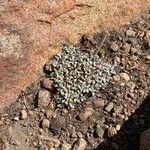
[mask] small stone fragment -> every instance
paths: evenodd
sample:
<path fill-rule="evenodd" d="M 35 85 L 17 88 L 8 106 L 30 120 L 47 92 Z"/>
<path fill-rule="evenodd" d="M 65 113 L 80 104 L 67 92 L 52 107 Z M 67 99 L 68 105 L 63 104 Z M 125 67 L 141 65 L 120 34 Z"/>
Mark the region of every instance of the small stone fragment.
<path fill-rule="evenodd" d="M 114 106 L 114 109 L 113 109 L 116 114 L 122 113 L 121 112 L 123 108 L 122 105 L 116 106 L 118 105 Z"/>
<path fill-rule="evenodd" d="M 113 102 L 110 102 L 105 108 L 106 111 L 109 112 L 113 109 L 114 106 Z"/>
<path fill-rule="evenodd" d="M 52 116 L 52 110 L 48 109 L 50 110 L 46 110 L 46 117 L 49 118 Z"/>
<path fill-rule="evenodd" d="M 132 44 L 132 46 L 136 46 L 138 43 L 138 42 L 137 38 L 131 37 L 129 37 L 128 40 L 128 42 Z"/>
<path fill-rule="evenodd" d="M 120 73 L 120 77 L 126 81 L 129 81 L 130 80 L 130 76 L 126 73 Z"/>
<path fill-rule="evenodd" d="M 49 102 L 50 102 L 50 98 L 49 91 L 45 90 L 40 90 L 38 94 L 38 107 L 44 107 L 48 106 Z"/>
<path fill-rule="evenodd" d="M 117 114 L 119 118 L 124 119 L 125 119 L 125 115 L 121 114 Z"/>
<path fill-rule="evenodd" d="M 94 106 L 97 108 L 103 108 L 105 104 L 105 101 L 101 99 L 97 99 L 93 101 Z"/>
<path fill-rule="evenodd" d="M 116 130 L 118 131 L 122 128 L 121 127 L 119 124 L 116 126 Z"/>
<path fill-rule="evenodd" d="M 98 124 L 96 127 L 96 133 L 100 139 L 103 139 L 104 133 L 104 131 L 102 127 Z"/>
<path fill-rule="evenodd" d="M 112 42 L 110 48 L 112 49 L 110 50 L 117 51 L 119 50 L 119 46 L 114 42 Z"/>
<path fill-rule="evenodd" d="M 72 145 L 68 144 L 65 140 L 61 146 L 61 150 L 71 150 L 71 146 Z"/>
<path fill-rule="evenodd" d="M 26 110 L 22 110 L 21 112 L 21 116 L 19 117 L 23 120 L 26 119 L 28 115 Z"/>
<path fill-rule="evenodd" d="M 78 132 L 76 133 L 79 138 L 82 138 L 83 136 L 81 132 Z"/>
<path fill-rule="evenodd" d="M 87 145 L 87 142 L 82 138 L 79 139 L 79 140 L 74 143 L 73 150 L 85 150 Z"/>
<path fill-rule="evenodd" d="M 41 150 L 48 150 L 50 149 L 46 146 L 42 146 L 38 149 Z"/>
<path fill-rule="evenodd" d="M 44 129 L 48 129 L 50 127 L 50 123 L 49 120 L 45 119 L 43 119 L 42 122 L 42 128 Z"/>
<path fill-rule="evenodd" d="M 150 60 L 150 55 L 147 55 L 145 56 L 146 60 Z"/>
<path fill-rule="evenodd" d="M 119 63 L 120 65 L 120 61 L 121 61 L 119 57 L 115 56 L 114 61 L 113 59 L 114 63 L 114 66 L 118 66 Z"/>
<path fill-rule="evenodd" d="M 145 42 L 145 45 L 148 47 L 146 48 L 150 48 L 150 31 L 147 31 L 144 38 Z"/>
<path fill-rule="evenodd" d="M 19 117 L 17 116 L 15 117 L 14 118 L 15 121 L 19 121 Z"/>
<path fill-rule="evenodd" d="M 114 75 L 113 77 L 114 81 L 118 82 L 119 80 L 120 82 L 120 76 L 118 75 Z"/>
<path fill-rule="evenodd" d="M 48 90 L 52 90 L 52 85 L 53 81 L 48 78 L 44 78 L 41 82 L 41 86 L 45 89 Z"/>
<path fill-rule="evenodd" d="M 107 133 L 108 137 L 112 137 L 117 134 L 117 132 L 115 128 L 114 127 L 110 127 L 109 126 L 108 131 Z"/>
<path fill-rule="evenodd" d="M 125 43 L 122 48 L 123 48 L 123 50 L 127 53 L 130 51 L 131 47 L 131 45 L 127 43 Z"/>
<path fill-rule="evenodd" d="M 130 29 L 126 31 L 126 35 L 130 37 L 135 37 L 136 33 L 136 32 Z"/>
<path fill-rule="evenodd" d="M 130 51 L 132 53 L 130 54 L 134 54 L 139 51 L 138 50 L 138 49 L 133 47 L 132 47 Z"/>
<path fill-rule="evenodd" d="M 86 107 L 84 112 L 80 113 L 79 116 L 79 117 L 82 121 L 87 119 L 88 118 L 95 112 L 93 108 L 90 107 Z"/>

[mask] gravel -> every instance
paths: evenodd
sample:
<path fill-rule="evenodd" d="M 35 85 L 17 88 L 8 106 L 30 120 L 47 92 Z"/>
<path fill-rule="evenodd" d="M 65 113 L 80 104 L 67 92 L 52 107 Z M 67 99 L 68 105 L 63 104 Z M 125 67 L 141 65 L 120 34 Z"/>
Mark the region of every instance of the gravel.
<path fill-rule="evenodd" d="M 112 137 L 117 134 L 116 128 L 114 127 L 109 127 L 107 133 L 108 137 Z"/>
<path fill-rule="evenodd" d="M 27 88 L 11 106 L 3 110 L 0 114 L 0 150 L 4 143 L 7 143 L 7 148 L 13 150 L 17 149 L 44 150 L 55 150 L 71 148 L 72 149 L 82 148 L 86 150 L 96 149 L 105 150 L 135 150 L 139 149 L 139 141 L 141 133 L 149 128 L 150 128 L 150 105 L 149 101 L 150 97 L 150 84 L 149 65 L 150 63 L 148 57 L 150 53 L 147 43 L 149 36 L 150 25 L 146 25 L 148 21 L 144 20 L 145 24 L 141 26 L 140 22 L 143 24 L 143 17 L 142 21 L 135 23 L 136 24 L 131 23 L 126 26 L 124 26 L 122 32 L 111 31 L 104 33 L 96 33 L 97 38 L 96 37 L 84 39 L 84 46 L 79 42 L 79 51 L 85 53 L 85 54 L 92 53 L 94 49 L 105 49 L 105 57 L 100 57 L 100 62 L 110 64 L 114 67 L 116 74 L 111 78 L 104 88 L 100 88 L 95 95 L 85 99 L 77 104 L 75 109 L 70 109 L 59 107 L 54 95 L 58 92 L 56 86 L 54 89 L 54 80 L 51 80 L 51 75 L 53 67 L 51 61 L 46 64 L 44 68 L 45 74 L 38 81 Z M 115 52 L 109 48 L 113 41 L 118 45 L 119 49 Z M 131 30 L 135 32 L 135 36 L 126 36 L 126 30 Z M 131 51 L 123 49 L 123 45 L 126 45 L 128 43 Z M 86 46 L 86 39 L 88 39 L 88 50 Z M 126 73 L 121 78 L 120 74 L 122 73 Z M 150 18 L 150 12 L 146 14 Z M 21 119 L 21 115 L 24 116 L 25 119 Z M 96 41 L 90 42 L 90 40 L 98 40 Z M 72 47 L 76 49 L 76 46 L 70 46 Z M 106 39 L 101 41 L 100 39 Z M 64 105 L 61 102 L 60 105 Z"/>

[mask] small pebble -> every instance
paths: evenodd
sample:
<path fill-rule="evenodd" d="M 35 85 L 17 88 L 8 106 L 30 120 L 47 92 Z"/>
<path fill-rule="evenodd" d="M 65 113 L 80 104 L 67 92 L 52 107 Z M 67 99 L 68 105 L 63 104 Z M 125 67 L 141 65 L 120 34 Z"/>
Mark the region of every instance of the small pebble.
<path fill-rule="evenodd" d="M 16 121 L 19 121 L 19 117 L 14 117 L 15 122 Z"/>
<path fill-rule="evenodd" d="M 100 139 L 103 139 L 104 133 L 104 131 L 102 127 L 98 124 L 96 127 L 96 131 L 95 129 L 96 133 Z"/>
<path fill-rule="evenodd" d="M 119 46 L 114 42 L 112 42 L 110 48 L 112 49 L 110 50 L 117 51 L 119 50 Z"/>
<path fill-rule="evenodd" d="M 48 119 L 43 119 L 42 122 L 42 128 L 44 129 L 48 129 L 50 127 L 50 123 Z"/>
<path fill-rule="evenodd" d="M 28 115 L 26 110 L 22 110 L 21 112 L 21 116 L 19 117 L 23 120 L 26 119 Z"/>
<path fill-rule="evenodd" d="M 113 102 L 110 102 L 105 108 L 106 111 L 109 112 L 113 109 L 114 106 Z"/>
<path fill-rule="evenodd" d="M 146 46 L 149 48 L 150 48 L 150 31 L 147 31 L 144 38 Z"/>
<path fill-rule="evenodd" d="M 87 142 L 82 138 L 79 139 L 79 140 L 75 142 L 72 150 L 85 150 L 87 146 Z"/>
<path fill-rule="evenodd" d="M 45 112 L 47 118 L 50 118 L 52 115 L 52 110 L 46 110 L 46 114 Z"/>
<path fill-rule="evenodd" d="M 63 141 L 63 144 L 61 146 L 61 150 L 71 150 L 71 145 L 69 144 L 65 141 Z"/>
<path fill-rule="evenodd" d="M 117 114 L 113 112 L 112 115 L 114 117 L 118 116 L 117 115 Z"/>
<path fill-rule="evenodd" d="M 43 134 L 44 130 L 41 128 L 39 128 L 38 132 L 41 134 Z"/>
<path fill-rule="evenodd" d="M 117 114 L 121 113 L 122 109 L 123 109 L 122 105 L 118 105 L 120 106 L 114 106 L 114 112 Z"/>
<path fill-rule="evenodd" d="M 131 47 L 131 45 L 127 43 L 125 43 L 122 48 L 123 48 L 123 50 L 127 53 L 130 51 Z"/>
<path fill-rule="evenodd" d="M 134 54 L 139 50 L 137 48 L 132 47 L 130 51 L 132 53 L 130 54 Z"/>
<path fill-rule="evenodd" d="M 122 119 L 125 119 L 125 116 L 122 114 L 118 114 L 118 117 Z"/>
<path fill-rule="evenodd" d="M 129 118 L 127 117 L 126 117 L 124 118 L 126 122 Z"/>
<path fill-rule="evenodd" d="M 131 37 L 135 37 L 136 33 L 136 32 L 130 29 L 126 31 L 126 35 Z"/>
<path fill-rule="evenodd" d="M 103 108 L 105 104 L 105 101 L 101 99 L 97 99 L 93 101 L 94 106 L 97 108 Z"/>
<path fill-rule="evenodd" d="M 48 78 L 44 78 L 41 82 L 41 86 L 45 89 L 50 90 L 52 90 L 52 87 L 53 81 Z"/>
<path fill-rule="evenodd" d="M 120 65 L 120 58 L 116 56 L 113 61 L 114 61 L 114 66 L 118 66 L 119 63 Z"/>
<path fill-rule="evenodd" d="M 121 87 L 124 87 L 125 85 L 124 81 L 123 83 L 122 81 L 120 84 Z"/>
<path fill-rule="evenodd" d="M 110 127 L 109 126 L 108 131 L 107 133 L 108 137 L 112 137 L 117 134 L 117 132 L 115 128 L 114 127 Z"/>
<path fill-rule="evenodd" d="M 34 111 L 29 111 L 28 114 L 31 118 L 33 118 L 35 114 L 34 115 Z"/>
<path fill-rule="evenodd" d="M 40 150 L 48 150 L 50 149 L 46 146 L 43 146 L 38 149 Z"/>
<path fill-rule="evenodd" d="M 120 77 L 126 81 L 129 81 L 130 80 L 130 76 L 126 73 L 120 73 Z"/>
<path fill-rule="evenodd" d="M 38 94 L 38 107 L 43 107 L 48 106 L 48 105 L 50 102 L 50 94 L 49 96 L 50 92 L 46 90 L 40 90 Z"/>
<path fill-rule="evenodd" d="M 84 137 L 83 136 L 81 132 L 77 132 L 77 136 L 80 138 Z"/>
<path fill-rule="evenodd" d="M 118 75 L 114 75 L 113 77 L 114 81 L 118 82 L 119 80 L 120 82 L 120 76 Z"/>
<path fill-rule="evenodd" d="M 95 111 L 94 110 L 92 107 L 86 107 L 84 112 L 81 112 L 79 115 L 79 117 L 82 121 L 85 120 L 91 116 L 92 116 Z"/>
<path fill-rule="evenodd" d="M 116 126 L 116 130 L 118 131 L 122 128 L 121 127 L 119 124 Z"/>
<path fill-rule="evenodd" d="M 147 55 L 144 57 L 148 60 L 150 60 L 150 55 Z"/>

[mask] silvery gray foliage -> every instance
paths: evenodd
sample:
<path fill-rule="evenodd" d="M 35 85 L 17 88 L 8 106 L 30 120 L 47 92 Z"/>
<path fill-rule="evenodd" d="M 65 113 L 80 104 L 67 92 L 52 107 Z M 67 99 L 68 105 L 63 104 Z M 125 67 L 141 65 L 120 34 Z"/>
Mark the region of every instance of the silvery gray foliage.
<path fill-rule="evenodd" d="M 88 96 L 94 96 L 97 91 L 101 88 L 105 88 L 105 87 L 111 78 L 111 75 L 116 73 L 115 72 L 114 67 L 107 63 L 104 63 L 100 57 L 98 56 L 94 50 L 92 50 L 89 52 L 81 51 L 79 47 L 77 47 L 70 45 L 64 45 L 61 52 L 59 53 L 53 58 L 52 63 L 52 69 L 51 78 L 54 82 L 54 86 L 57 90 L 56 94 L 54 95 L 54 99 L 56 100 L 59 105 L 64 105 L 68 107 L 73 108 L 76 104 L 81 102 L 87 99 Z"/>

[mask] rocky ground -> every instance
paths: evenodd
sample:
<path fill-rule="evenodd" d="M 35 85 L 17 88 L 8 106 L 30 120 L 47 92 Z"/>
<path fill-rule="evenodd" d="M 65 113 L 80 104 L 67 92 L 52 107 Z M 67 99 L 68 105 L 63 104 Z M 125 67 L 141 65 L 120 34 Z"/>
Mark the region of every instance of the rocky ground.
<path fill-rule="evenodd" d="M 101 89 L 97 94 L 81 104 L 77 105 L 76 108 L 70 110 L 65 108 L 58 108 L 53 98 L 54 90 L 52 86 L 52 82 L 49 78 L 49 72 L 51 61 L 46 64 L 43 69 L 43 75 L 37 82 L 33 84 L 20 94 L 19 99 L 9 107 L 1 110 L 0 119 L 0 149 L 13 150 L 70 150 L 89 150 L 93 149 L 102 150 L 139 150 L 139 138 L 142 132 L 150 127 L 150 105 L 149 101 L 150 97 L 150 19 L 150 11 L 148 11 L 140 17 L 132 21 L 120 29 L 120 31 L 107 31 L 93 35 L 84 35 L 78 45 L 85 50 L 93 48 L 107 50 L 103 53 L 105 61 L 106 61 L 115 66 L 116 75 L 113 76 L 110 82 L 105 89 Z"/>

